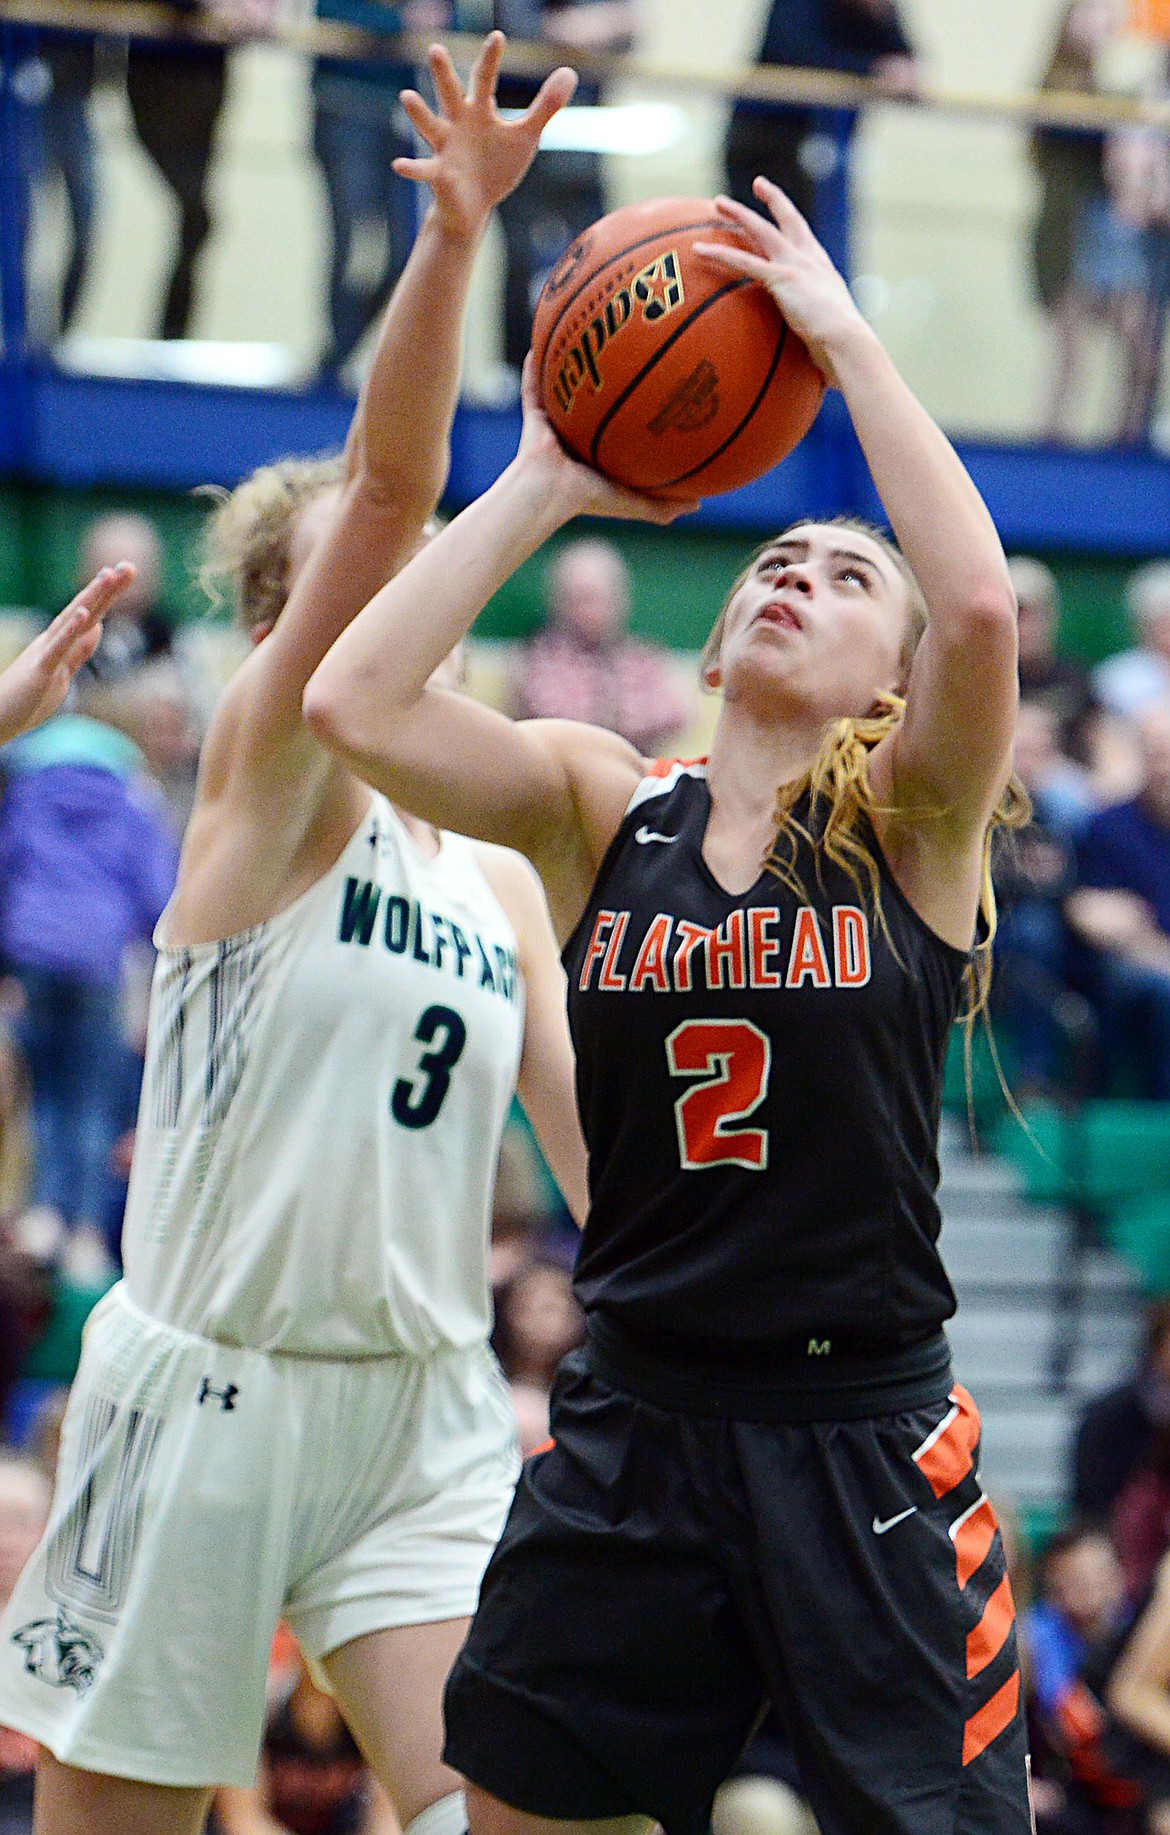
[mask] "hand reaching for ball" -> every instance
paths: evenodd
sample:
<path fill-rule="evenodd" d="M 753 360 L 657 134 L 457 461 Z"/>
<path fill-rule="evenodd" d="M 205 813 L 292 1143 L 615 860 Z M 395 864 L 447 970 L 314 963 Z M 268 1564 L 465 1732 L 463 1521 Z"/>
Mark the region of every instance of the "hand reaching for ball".
<path fill-rule="evenodd" d="M 787 322 L 800 337 L 828 383 L 836 382 L 833 352 L 839 340 L 859 334 L 871 335 L 844 279 L 802 215 L 781 190 L 764 177 L 757 177 L 752 189 L 773 215 L 771 223 L 749 208 L 723 195 L 715 200 L 716 213 L 746 243 L 745 247 L 696 240 L 694 253 L 767 288 Z"/>
<path fill-rule="evenodd" d="M 530 352 L 525 361 L 522 378 L 523 425 L 516 462 L 546 471 L 549 496 L 565 497 L 569 515 L 588 515 L 624 520 L 639 520 L 665 525 L 699 508 L 699 501 L 668 500 L 630 490 L 610 481 L 605 475 L 573 457 L 561 443 L 541 407 L 533 358 Z"/>

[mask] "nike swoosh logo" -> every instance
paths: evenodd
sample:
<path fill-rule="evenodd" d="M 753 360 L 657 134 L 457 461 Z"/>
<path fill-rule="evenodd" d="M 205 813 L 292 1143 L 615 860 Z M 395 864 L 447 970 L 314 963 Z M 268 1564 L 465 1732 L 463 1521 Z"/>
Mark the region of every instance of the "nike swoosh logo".
<path fill-rule="evenodd" d="M 899 1523 L 917 1512 L 918 1506 L 912 1506 L 899 1513 L 884 1520 L 875 1515 L 872 1525 L 873 1533 L 879 1536 L 883 1535 Z"/>
<path fill-rule="evenodd" d="M 644 825 L 635 832 L 635 840 L 638 844 L 645 845 L 651 843 L 671 843 L 679 837 L 675 834 L 668 835 L 651 830 L 648 826 Z"/>

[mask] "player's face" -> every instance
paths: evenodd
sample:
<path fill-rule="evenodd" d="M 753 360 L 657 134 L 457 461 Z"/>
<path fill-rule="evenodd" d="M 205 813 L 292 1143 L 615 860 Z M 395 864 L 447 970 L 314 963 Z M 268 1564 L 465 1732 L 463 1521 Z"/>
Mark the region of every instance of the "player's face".
<path fill-rule="evenodd" d="M 861 531 L 829 525 L 808 524 L 797 526 L 764 550 L 728 608 L 720 657 L 721 682 L 728 697 L 776 689 L 787 699 L 802 698 L 829 717 L 867 714 L 879 693 L 900 687 L 909 616 L 906 582 L 880 546 Z"/>

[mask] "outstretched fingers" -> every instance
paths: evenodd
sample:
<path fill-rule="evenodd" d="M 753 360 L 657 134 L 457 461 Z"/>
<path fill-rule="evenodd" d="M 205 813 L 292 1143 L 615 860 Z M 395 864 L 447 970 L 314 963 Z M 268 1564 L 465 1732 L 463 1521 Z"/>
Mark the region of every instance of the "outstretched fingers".
<path fill-rule="evenodd" d="M 488 34 L 479 52 L 471 73 L 468 91 L 468 99 L 473 105 L 483 108 L 490 108 L 494 103 L 496 87 L 505 40 L 503 32 L 495 30 Z"/>
<path fill-rule="evenodd" d="M 778 228 L 786 234 L 812 236 L 811 227 L 798 208 L 780 187 L 763 175 L 758 175 L 753 182 L 753 192 L 768 208 Z"/>
<path fill-rule="evenodd" d="M 432 43 L 428 52 L 428 61 L 438 101 L 443 114 L 449 120 L 455 119 L 464 104 L 464 92 L 450 55 L 444 46 Z"/>
<path fill-rule="evenodd" d="M 427 145 L 437 150 L 441 144 L 450 124 L 437 116 L 419 92 L 407 88 L 400 92 L 400 101 L 414 129 Z"/>
<path fill-rule="evenodd" d="M 122 561 L 111 567 L 105 567 L 84 587 L 50 625 L 47 631 L 52 632 L 58 623 L 76 613 L 83 614 L 88 619 L 101 619 L 114 601 L 137 576 L 137 569 L 131 562 Z"/>
<path fill-rule="evenodd" d="M 525 123 L 536 129 L 538 136 L 555 115 L 572 99 L 578 84 L 577 73 L 567 66 L 562 66 L 554 70 L 544 82 L 524 116 Z"/>
<path fill-rule="evenodd" d="M 114 601 L 136 576 L 137 569 L 130 563 L 122 562 L 111 568 L 103 568 L 51 622 L 41 635 L 36 660 L 47 675 L 64 663 L 73 671 L 91 656 L 101 638 L 102 620 Z"/>

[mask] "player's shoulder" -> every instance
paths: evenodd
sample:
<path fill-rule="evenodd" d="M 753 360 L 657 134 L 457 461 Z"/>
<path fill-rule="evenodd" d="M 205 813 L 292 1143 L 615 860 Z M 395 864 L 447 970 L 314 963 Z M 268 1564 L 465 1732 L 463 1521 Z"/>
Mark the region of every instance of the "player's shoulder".
<path fill-rule="evenodd" d="M 544 900 L 543 888 L 537 871 L 530 861 L 518 851 L 503 845 L 474 838 L 469 844 L 482 873 L 496 895 L 507 909 L 513 901 L 525 909 L 543 906 Z"/>

